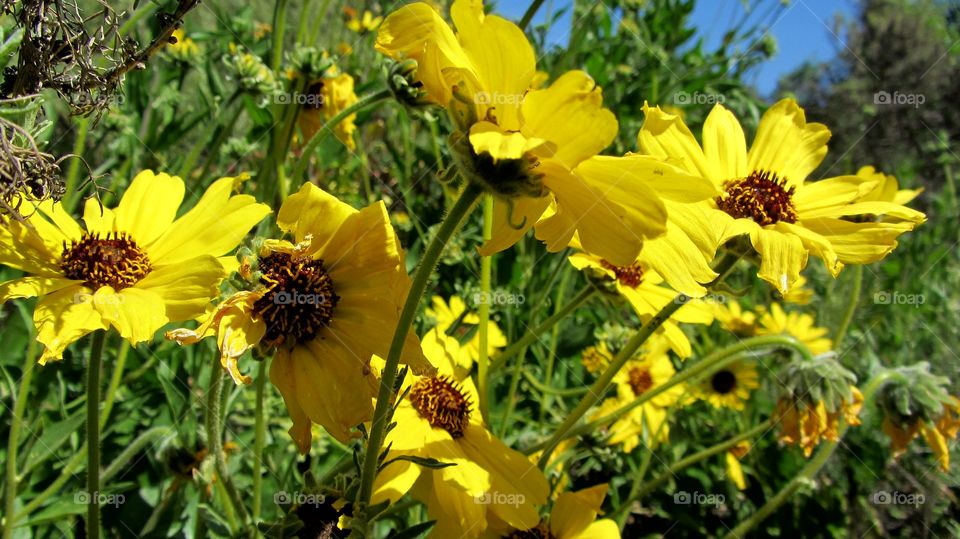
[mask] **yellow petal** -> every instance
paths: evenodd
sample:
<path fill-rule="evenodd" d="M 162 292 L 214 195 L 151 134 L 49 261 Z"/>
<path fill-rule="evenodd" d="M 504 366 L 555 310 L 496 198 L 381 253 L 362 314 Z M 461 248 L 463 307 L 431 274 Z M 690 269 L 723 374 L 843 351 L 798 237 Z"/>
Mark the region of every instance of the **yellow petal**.
<path fill-rule="evenodd" d="M 711 169 L 702 149 L 680 116 L 666 113 L 658 107 L 652 108 L 645 103 L 643 109 L 645 116 L 644 124 L 638 135 L 638 145 L 645 154 L 663 158 L 673 158 L 681 160 L 681 166 L 690 174 L 716 181 L 711 176 Z"/>
<path fill-rule="evenodd" d="M 590 524 L 582 533 L 569 537 L 569 539 L 618 539 L 621 537 L 618 523 L 610 519 L 601 519 Z M 568 539 L 565 535 L 563 539 Z"/>
<path fill-rule="evenodd" d="M 820 235 L 828 241 L 836 253 L 840 261 L 846 264 L 865 264 L 875 262 L 882 259 L 897 246 L 897 237 L 902 234 L 911 230 L 915 225 L 909 222 L 899 223 L 870 222 L 862 223 L 856 223 L 840 219 L 822 217 L 803 221 L 804 227 Z"/>
<path fill-rule="evenodd" d="M 0 283 L 0 303 L 13 299 L 34 297 L 41 296 L 54 292 L 75 284 L 79 284 L 78 281 L 55 277 L 37 276 L 29 276 Z"/>
<path fill-rule="evenodd" d="M 746 143 L 743 129 L 734 114 L 720 104 L 716 104 L 705 121 L 703 128 L 703 151 L 712 173 L 711 178 L 718 182 L 747 177 L 749 174 Z"/>
<path fill-rule="evenodd" d="M 298 192 L 286 198 L 283 203 L 277 216 L 277 223 L 282 231 L 292 233 L 296 243 L 302 242 L 307 234 L 311 234 L 315 240 L 313 246 L 317 249 L 321 249 L 347 218 L 357 212 L 357 210 L 313 184 L 307 183 L 302 186 Z"/>
<path fill-rule="evenodd" d="M 806 265 L 808 256 L 806 248 L 797 236 L 763 228 L 758 228 L 751 236 L 751 242 L 761 257 L 761 264 L 758 276 L 773 285 L 781 294 L 785 294 L 791 290 L 799 278 L 799 273 Z"/>
<path fill-rule="evenodd" d="M 734 484 L 738 490 L 744 490 L 746 487 L 746 483 L 741 465 L 738 458 L 728 451 L 725 455 L 726 469 L 727 476 Z"/>
<path fill-rule="evenodd" d="M 563 538 L 576 537 L 585 531 L 595 520 L 606 495 L 608 484 L 602 484 L 574 492 L 564 492 L 558 496 L 550 515 L 550 528 L 554 536 Z"/>
<path fill-rule="evenodd" d="M 289 352 L 283 351 L 277 353 L 272 361 L 270 369 L 270 380 L 280 391 L 293 424 L 288 432 L 301 454 L 305 454 L 309 451 L 312 436 L 310 420 L 299 402 L 296 387 L 297 374 L 294 368 L 294 361 Z"/>
<path fill-rule="evenodd" d="M 47 276 L 53 278 L 62 276 L 62 271 L 59 267 L 60 255 L 66 238 L 56 227 L 52 226 L 40 217 L 35 215 L 30 221 L 34 223 L 46 223 L 45 225 L 32 228 L 23 223 L 12 220 L 0 226 L 0 264 L 14 268 L 31 274 Z"/>
<path fill-rule="evenodd" d="M 173 221 L 183 200 L 185 187 L 182 179 L 164 173 L 156 174 L 148 169 L 137 174 L 126 190 L 115 212 L 115 229 L 129 233 L 141 246 L 147 246 L 165 232 Z"/>
<path fill-rule="evenodd" d="M 521 158 L 529 151 L 544 143 L 543 139 L 531 137 L 529 138 L 518 132 L 505 132 L 498 125 L 485 121 L 481 121 L 472 125 L 470 130 L 469 139 L 474 151 L 478 154 L 488 153 L 495 162 L 502 159 L 512 160 Z"/>
<path fill-rule="evenodd" d="M 200 256 L 183 263 L 157 266 L 141 281 L 136 284 L 135 288 L 148 291 L 160 297 L 164 301 L 166 317 L 173 322 L 191 320 L 202 314 L 207 308 L 212 300 L 218 296 L 220 282 L 227 274 L 217 259 L 211 256 Z"/>
<path fill-rule="evenodd" d="M 547 140 L 553 143 L 538 150 L 537 154 L 560 162 L 570 170 L 581 162 L 597 154 L 613 141 L 618 131 L 618 123 L 612 112 L 602 107 L 602 91 L 587 73 L 575 70 L 567 72 L 546 89 L 529 92 L 523 100 L 523 133 L 530 137 Z"/>
<path fill-rule="evenodd" d="M 114 211 L 101 205 L 100 201 L 95 198 L 88 198 L 85 203 L 83 219 L 87 230 L 91 233 L 97 233 L 104 235 L 115 230 L 114 224 L 116 219 Z"/>
<path fill-rule="evenodd" d="M 550 197 L 533 198 L 529 197 L 518 197 L 513 200 L 512 214 L 510 210 L 510 205 L 501 199 L 494 198 L 494 221 L 491 239 L 486 242 L 479 249 L 479 253 L 483 256 L 488 256 L 504 250 L 512 246 L 518 241 L 535 225 L 550 203 Z M 562 247 L 547 247 L 553 251 L 561 250 L 566 246 L 566 242 L 562 242 Z"/>
<path fill-rule="evenodd" d="M 677 225 L 670 221 L 668 217 L 665 235 L 646 241 L 640 254 L 640 259 L 663 277 L 671 287 L 692 297 L 701 297 L 708 291 L 700 284 L 712 282 L 718 276 L 709 265 L 708 261 L 697 246 Z"/>
<path fill-rule="evenodd" d="M 876 184 L 872 182 L 864 182 L 856 176 L 842 176 L 804 184 L 792 197 L 800 219 L 818 217 L 824 213 L 834 211 L 839 207 L 847 206 L 869 191 Z"/>
<path fill-rule="evenodd" d="M 98 289 L 93 295 L 92 302 L 94 307 L 100 314 L 104 322 L 108 323 L 118 331 L 121 336 L 135 345 L 152 339 L 157 330 L 169 321 L 165 314 L 165 307 L 162 298 L 155 293 L 133 287 L 124 289 L 118 292 L 111 287 L 106 286 Z"/>
<path fill-rule="evenodd" d="M 43 364 L 52 359 L 57 360 L 62 358 L 62 353 L 66 347 L 92 331 L 108 327 L 94 308 L 89 289 L 78 286 L 71 286 L 41 297 L 34 311 L 34 322 L 37 329 L 37 340 L 46 347 L 38 362 Z"/>
<path fill-rule="evenodd" d="M 807 123 L 804 112 L 793 99 L 784 99 L 772 106 L 762 117 L 754 140 L 749 152 L 749 170 L 773 172 L 786 179 L 790 185 L 802 185 L 807 176 L 821 163 L 827 152 L 827 143 L 830 137 L 830 130 L 821 123 Z"/>

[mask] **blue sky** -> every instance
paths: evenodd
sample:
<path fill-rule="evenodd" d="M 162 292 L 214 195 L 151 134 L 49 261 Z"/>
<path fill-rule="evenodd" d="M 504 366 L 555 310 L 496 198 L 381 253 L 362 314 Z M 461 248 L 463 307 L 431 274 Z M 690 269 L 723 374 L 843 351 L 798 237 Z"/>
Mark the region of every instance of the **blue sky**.
<path fill-rule="evenodd" d="M 763 95 L 769 95 L 775 88 L 779 78 L 808 61 L 829 59 L 844 47 L 843 37 L 832 33 L 833 21 L 838 13 L 848 19 L 853 18 L 856 12 L 856 0 L 790 0 L 790 5 L 768 30 L 777 40 L 777 53 L 773 58 L 758 68 L 749 82 L 753 83 Z M 725 32 L 742 19 L 744 13 L 743 0 L 698 0 L 693 15 L 693 22 L 708 48 L 716 48 Z M 529 0 L 499 0 L 494 11 L 517 21 L 529 5 Z M 563 18 L 551 32 L 551 39 L 563 45 L 569 33 L 570 17 Z M 750 4 L 757 6 L 748 20 L 755 21 L 774 4 L 782 0 L 751 0 Z M 569 4 L 569 0 L 547 0 L 534 21 L 542 21 L 552 1 L 555 10 Z"/>

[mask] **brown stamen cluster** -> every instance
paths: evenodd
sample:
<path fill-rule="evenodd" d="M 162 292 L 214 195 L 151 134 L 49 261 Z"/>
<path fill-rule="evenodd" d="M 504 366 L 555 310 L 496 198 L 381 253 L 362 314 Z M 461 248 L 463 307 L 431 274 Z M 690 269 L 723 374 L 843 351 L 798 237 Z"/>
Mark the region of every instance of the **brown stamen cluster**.
<path fill-rule="evenodd" d="M 716 372 L 711 379 L 711 386 L 716 393 L 723 394 L 727 394 L 733 391 L 737 386 L 737 380 L 735 374 L 728 370 L 721 370 Z"/>
<path fill-rule="evenodd" d="M 605 260 L 601 260 L 602 267 L 608 270 L 613 271 L 617 280 L 623 285 L 634 289 L 642 283 L 644 273 L 640 264 L 636 263 L 630 266 L 616 266 Z"/>
<path fill-rule="evenodd" d="M 64 241 L 64 248 L 62 252 L 60 266 L 66 278 L 84 281 L 85 285 L 95 290 L 108 285 L 118 291 L 132 286 L 148 275 L 152 267 L 146 254 L 133 239 L 120 232 L 112 232 L 103 237 L 98 233 L 87 233 L 78 241 L 73 239 L 69 246 Z"/>
<path fill-rule="evenodd" d="M 322 329 L 330 325 L 335 308 L 340 298 L 336 295 L 333 283 L 321 260 L 306 256 L 280 252 L 275 252 L 260 258 L 259 269 L 262 275 L 260 281 L 266 288 L 265 292 L 254 304 L 253 310 L 257 318 L 262 319 L 267 327 L 263 342 L 273 345 L 282 345 L 290 336 L 298 342 L 305 342 L 314 339 Z"/>
<path fill-rule="evenodd" d="M 628 374 L 629 384 L 635 395 L 635 396 L 639 396 L 651 388 L 654 384 L 650 370 L 645 368 L 633 367 Z"/>
<path fill-rule="evenodd" d="M 536 527 L 525 530 L 516 530 L 504 537 L 506 539 L 556 539 L 556 537 L 551 531 L 549 527 L 545 522 L 541 521 Z"/>
<path fill-rule="evenodd" d="M 793 223 L 797 221 L 797 214 L 792 199 L 796 187 L 786 187 L 787 182 L 786 178 L 781 179 L 776 174 L 765 171 L 755 171 L 745 178 L 726 182 L 724 193 L 715 199 L 717 207 L 735 218 L 748 218 L 763 226 L 782 222 Z"/>
<path fill-rule="evenodd" d="M 421 379 L 414 384 L 409 393 L 409 398 L 411 403 L 420 416 L 429 422 L 431 426 L 444 429 L 454 438 L 462 437 L 469 423 L 471 403 L 457 384 L 444 375 Z"/>

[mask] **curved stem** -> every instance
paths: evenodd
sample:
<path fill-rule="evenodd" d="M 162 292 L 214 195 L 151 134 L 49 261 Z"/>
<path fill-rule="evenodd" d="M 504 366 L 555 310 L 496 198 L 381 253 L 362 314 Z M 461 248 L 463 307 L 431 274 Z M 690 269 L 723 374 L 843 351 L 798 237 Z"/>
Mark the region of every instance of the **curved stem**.
<path fill-rule="evenodd" d="M 857 265 L 853 267 L 854 276 L 854 280 L 852 285 L 850 297 L 843 317 L 837 329 L 834 339 L 833 346 L 834 350 L 839 350 L 841 344 L 848 330 L 856 310 L 858 306 L 862 289 L 863 275 L 864 271 L 862 265 Z"/>
<path fill-rule="evenodd" d="M 87 538 L 98 539 L 100 535 L 99 508 L 98 502 L 100 487 L 100 439 L 99 411 L 100 397 L 100 376 L 101 360 L 106 333 L 103 329 L 94 332 L 92 336 L 90 356 L 88 362 L 86 397 L 87 401 L 86 437 L 88 446 L 87 455 L 87 500 L 88 504 L 86 526 Z"/>
<path fill-rule="evenodd" d="M 488 368 L 489 359 L 488 355 L 490 307 L 490 298 L 492 270 L 492 256 L 482 256 L 481 261 L 481 296 L 483 300 L 479 307 L 479 338 L 478 377 L 479 408 L 484 421 L 489 425 L 489 401 Z M 486 195 L 483 200 L 483 222 L 482 237 L 485 244 L 492 238 L 493 220 L 493 199 L 492 195 Z"/>
<path fill-rule="evenodd" d="M 614 511 L 614 515 L 619 514 L 628 508 L 630 504 L 639 500 L 644 496 L 672 478 L 680 471 L 688 467 L 727 450 L 746 440 L 762 434 L 770 429 L 774 424 L 773 419 L 767 419 L 754 427 L 724 441 L 684 458 L 669 466 L 665 472 L 639 486 L 631 496 L 624 500 L 620 506 Z"/>
<path fill-rule="evenodd" d="M 587 392 L 589 387 L 564 389 L 554 388 L 538 380 L 531 374 L 527 370 L 522 371 L 523 376 L 532 387 L 541 393 L 562 396 L 576 396 L 581 395 Z"/>
<path fill-rule="evenodd" d="M 101 474 L 101 480 L 106 482 L 113 478 L 120 470 L 125 465 L 141 450 L 155 439 L 169 434 L 176 433 L 175 429 L 169 426 L 162 426 L 149 429 L 141 434 L 128 445 L 114 461 L 104 468 Z"/>
<path fill-rule="evenodd" d="M 508 359 L 536 341 L 542 333 L 548 330 L 599 292 L 591 285 L 587 285 L 573 298 L 555 313 L 534 328 L 530 330 L 520 339 L 512 344 L 492 359 L 489 369 L 492 373 L 501 368 Z"/>
<path fill-rule="evenodd" d="M 446 245 L 459 228 L 482 193 L 482 187 L 468 182 L 461 195 L 439 227 L 436 234 L 427 247 L 412 280 L 412 284 L 401 312 L 381 376 L 381 380 L 372 423 L 362 465 L 361 482 L 357 498 L 360 512 L 365 512 L 371 497 L 381 449 L 385 437 L 389 410 L 394 393 L 399 361 L 407 336 L 430 278 Z M 361 519 L 368 529 L 370 523 L 365 515 Z"/>
<path fill-rule="evenodd" d="M 215 367 L 211 373 L 207 396 L 205 425 L 207 436 L 208 449 L 214 455 L 217 478 L 225 491 L 229 504 L 242 522 L 246 522 L 247 517 L 245 507 L 228 474 L 222 440 L 221 426 L 222 422 L 222 394 L 224 373 L 219 367 Z"/>
<path fill-rule="evenodd" d="M 303 149 L 301 155 L 296 164 L 290 180 L 294 182 L 302 181 L 311 156 L 319 144 L 324 140 L 326 136 L 333 132 L 333 128 L 346 118 L 366 108 L 390 99 L 392 95 L 389 89 L 384 89 L 360 98 L 357 102 L 343 110 L 325 123 L 310 139 Z"/>
<path fill-rule="evenodd" d="M 3 539 L 10 539 L 13 535 L 15 521 L 15 503 L 19 479 L 17 471 L 17 453 L 19 442 L 19 436 L 23 417 L 28 399 L 30 385 L 36 363 L 35 355 L 36 339 L 31 339 L 30 349 L 26 357 L 23 371 L 18 388 L 10 425 L 6 458 L 5 507 L 6 520 L 3 524 Z"/>
<path fill-rule="evenodd" d="M 725 536 L 726 539 L 740 538 L 744 536 L 795 494 L 802 485 L 807 484 L 813 479 L 833 454 L 836 448 L 842 440 L 849 426 L 845 421 L 839 428 L 837 440 L 824 443 L 796 476 L 789 481 L 776 495 L 769 499 L 765 504 L 746 520 L 738 525 Z M 886 370 L 874 375 L 864 387 L 863 394 L 864 399 L 863 406 L 871 402 L 878 389 L 891 377 L 897 374 L 893 371 Z"/>
<path fill-rule="evenodd" d="M 255 432 L 253 474 L 253 494 L 252 513 L 255 523 L 260 515 L 262 500 L 262 458 L 265 441 L 265 420 L 263 409 L 265 390 L 265 383 L 267 378 L 266 359 L 260 362 L 259 372 L 257 376 L 256 385 L 255 416 Z"/>

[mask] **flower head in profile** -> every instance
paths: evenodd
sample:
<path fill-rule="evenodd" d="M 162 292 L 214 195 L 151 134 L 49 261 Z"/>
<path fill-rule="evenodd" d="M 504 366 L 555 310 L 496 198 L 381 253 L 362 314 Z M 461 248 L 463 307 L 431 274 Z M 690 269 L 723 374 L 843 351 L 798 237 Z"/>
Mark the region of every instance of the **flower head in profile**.
<path fill-rule="evenodd" d="M 306 94 L 307 98 L 298 117 L 299 126 L 305 140 L 308 141 L 323 127 L 324 123 L 332 119 L 343 111 L 356 103 L 358 99 L 354 90 L 354 80 L 352 76 L 346 73 L 338 73 L 314 79 L 309 86 Z M 355 122 L 356 114 L 350 114 L 332 128 L 338 140 L 345 145 L 352 151 L 356 149 L 356 145 L 353 135 L 356 129 Z"/>
<path fill-rule="evenodd" d="M 15 298 L 40 297 L 33 315 L 39 341 L 44 347 L 39 363 L 61 358 L 66 347 L 92 331 L 112 328 L 133 345 L 151 340 L 157 330 L 169 322 L 189 320 L 203 313 L 219 292 L 219 284 L 236 265 L 234 258 L 226 257 L 270 210 L 247 195 L 232 194 L 242 178 L 223 178 L 213 183 L 193 208 L 176 218 L 186 191 L 181 178 L 144 170 L 134 178 L 115 209 L 105 208 L 92 198 L 86 202 L 83 227 L 58 203 L 44 201 L 23 222 L 11 221 L 0 229 L 0 264 L 25 272 L 26 276 L 0 284 L 0 303 Z"/>
<path fill-rule="evenodd" d="M 711 200 L 689 206 L 670 207 L 671 217 L 710 259 L 719 245 L 736 236 L 746 235 L 761 258 L 759 275 L 784 295 L 794 288 L 810 254 L 822 259 L 832 275 L 837 276 L 845 264 L 865 264 L 880 260 L 896 247 L 899 235 L 912 229 L 924 219 L 923 215 L 895 204 L 879 205 L 860 201 L 875 189 L 878 182 L 853 175 L 835 177 L 812 182 L 807 179 L 825 158 L 830 133 L 825 125 L 807 122 L 803 111 L 793 99 L 785 99 L 772 106 L 762 117 L 752 145 L 748 150 L 743 130 L 732 113 L 718 103 L 705 121 L 701 146 L 679 116 L 645 105 L 646 118 L 639 136 L 639 144 L 644 154 L 677 159 L 685 172 L 710 180 L 720 194 Z M 876 221 L 860 222 L 859 217 L 865 215 L 909 215 L 909 219 L 897 222 Z"/>
<path fill-rule="evenodd" d="M 785 397 L 780 399 L 773 414 L 774 420 L 779 422 L 780 430 L 779 440 L 783 443 L 800 446 L 806 458 L 810 456 L 813 450 L 822 440 L 835 441 L 839 439 L 839 423 L 841 419 L 848 425 L 860 425 L 859 413 L 863 403 L 863 394 L 854 386 L 849 386 L 849 397 L 831 404 L 825 400 L 814 401 L 809 398 L 797 398 Z"/>
<path fill-rule="evenodd" d="M 448 108 L 458 131 L 451 137 L 451 147 L 463 176 L 495 196 L 493 236 L 480 250 L 485 255 L 508 249 L 536 225 L 536 235 L 554 252 L 562 250 L 576 234 L 585 249 L 620 265 L 633 263 L 644 239 L 664 234 L 666 214 L 657 187 L 672 183 L 666 194 L 686 201 L 702 200 L 712 194 L 712 186 L 650 159 L 628 165 L 594 156 L 614 140 L 619 127 L 613 114 L 602 106 L 602 91 L 584 71 L 568 71 L 544 89 L 531 89 L 538 79 L 533 49 L 520 27 L 500 17 L 484 14 L 482 2 L 475 0 L 456 0 L 450 10 L 456 33 L 432 6 L 421 2 L 410 4 L 389 15 L 378 30 L 377 49 L 397 60 L 415 60 L 418 64 L 417 76 L 430 101 Z"/>
<path fill-rule="evenodd" d="M 890 438 L 892 451 L 895 457 L 903 454 L 911 441 L 918 436 L 922 436 L 934 454 L 943 471 L 948 471 L 950 462 L 949 440 L 956 439 L 960 428 L 960 399 L 953 397 L 947 402 L 943 404 L 940 416 L 929 421 L 919 416 L 905 418 L 889 413 L 885 416 L 882 425 L 883 432 Z"/>
<path fill-rule="evenodd" d="M 578 252 L 569 257 L 570 263 L 578 269 L 599 277 L 603 283 L 611 284 L 618 294 L 626 299 L 643 322 L 657 314 L 661 309 L 677 299 L 677 292 L 664 285 L 663 279 L 644 257 L 626 265 L 616 265 L 598 256 L 584 252 Z M 689 340 L 677 323 L 690 323 L 709 324 L 713 321 L 714 311 L 713 305 L 703 300 L 695 299 L 680 307 L 657 331 L 657 335 L 663 336 L 676 354 L 682 358 L 688 357 L 692 352 Z"/>
<path fill-rule="evenodd" d="M 697 385 L 695 393 L 697 397 L 707 402 L 715 408 L 729 408 L 735 410 L 743 410 L 753 391 L 759 387 L 759 378 L 755 364 L 751 361 L 745 360 L 734 363 L 716 371 Z"/>
<path fill-rule="evenodd" d="M 662 339 L 655 339 L 641 355 L 628 361 L 615 377 L 616 395 L 605 399 L 591 415 L 591 419 L 598 419 L 613 413 L 629 405 L 647 392 L 664 384 L 672 378 L 676 372 L 667 352 L 668 344 Z M 611 445 L 623 444 L 623 450 L 628 454 L 640 444 L 641 438 L 649 443 L 667 441 L 669 434 L 669 427 L 667 423 L 668 408 L 677 403 L 684 393 L 684 387 L 678 384 L 639 405 L 632 408 L 607 428 L 609 435 L 606 442 Z"/>
<path fill-rule="evenodd" d="M 372 503 L 398 499 L 408 492 L 427 506 L 429 518 L 437 521 L 429 537 L 480 537 L 487 529 L 490 521 L 503 522 L 516 529 L 530 529 L 541 520 L 535 506 L 546 503 L 549 490 L 546 478 L 533 462 L 507 446 L 486 429 L 476 406 L 479 401 L 476 389 L 470 377 L 458 378 L 454 372 L 455 352 L 459 345 L 455 339 L 434 327 L 423 339 L 424 354 L 439 368 L 434 376 L 407 375 L 401 393 L 406 392 L 406 397 L 398 403 L 393 419 L 396 425 L 388 434 L 386 444 L 390 449 L 384 462 L 391 462 L 377 475 Z M 406 460 L 393 460 L 401 457 L 420 457 L 456 465 L 440 468 L 427 468 Z"/>
<path fill-rule="evenodd" d="M 386 354 L 409 286 L 403 253 L 382 201 L 357 210 L 311 184 L 305 184 L 300 191 L 284 200 L 276 222 L 291 240 L 265 240 L 256 265 L 256 280 L 251 290 L 238 292 L 207 314 L 196 330 L 180 329 L 168 332 L 167 337 L 187 345 L 207 337 L 216 337 L 223 365 L 237 383 L 250 383 L 241 373 L 236 361 L 248 350 L 258 345 L 276 349 L 270 368 L 270 379 L 282 394 L 293 423 L 290 433 L 302 454 L 310 450 L 312 422 L 321 425 L 334 437 L 345 442 L 358 434 L 350 430 L 373 417 L 372 401 L 379 384 L 369 365 L 374 354 Z M 416 335 L 409 333 L 401 361 L 422 374 L 433 370 L 422 354 Z"/>
<path fill-rule="evenodd" d="M 618 524 L 614 520 L 599 518 L 602 504 L 608 489 L 607 483 L 570 492 L 563 492 L 558 496 L 548 517 L 540 522 L 535 527 L 527 529 L 515 529 L 497 525 L 493 528 L 504 528 L 491 537 L 513 539 L 541 538 L 558 539 L 617 539 L 621 537 Z"/>
<path fill-rule="evenodd" d="M 425 314 L 435 319 L 437 328 L 456 339 L 460 345 L 455 357 L 455 367 L 458 377 L 465 377 L 470 371 L 474 362 L 478 360 L 480 355 L 480 335 L 478 330 L 480 322 L 479 316 L 475 313 L 468 311 L 464 300 L 458 296 L 451 296 L 447 302 L 441 296 L 433 296 L 431 307 L 426 309 Z M 507 345 L 506 338 L 494 320 L 489 320 L 487 325 L 488 331 L 487 353 L 490 358 L 501 348 Z"/>

